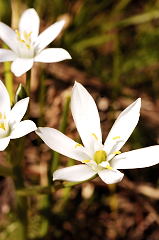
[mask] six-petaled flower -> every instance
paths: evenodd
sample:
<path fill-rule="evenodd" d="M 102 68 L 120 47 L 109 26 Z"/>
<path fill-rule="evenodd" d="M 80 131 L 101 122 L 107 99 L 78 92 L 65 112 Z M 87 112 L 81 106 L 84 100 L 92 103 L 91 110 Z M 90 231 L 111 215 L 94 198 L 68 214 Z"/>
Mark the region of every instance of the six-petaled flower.
<path fill-rule="evenodd" d="M 141 99 L 139 98 L 125 109 L 118 117 L 108 135 L 103 145 L 102 142 L 102 138 L 99 115 L 96 105 L 92 97 L 82 85 L 78 83 L 75 83 L 72 93 L 71 102 L 71 110 L 75 123 L 83 144 L 83 146 L 80 144 L 74 141 L 60 132 L 58 130 L 46 127 L 40 127 L 36 132 L 47 145 L 54 150 L 70 158 L 72 158 L 81 162 L 81 164 L 57 170 L 53 174 L 53 180 L 63 180 L 76 182 L 88 180 L 97 174 L 105 183 L 110 184 L 121 181 L 124 175 L 117 169 L 127 169 L 148 167 L 157 164 L 159 161 L 159 146 L 153 146 L 123 153 L 120 152 L 120 150 L 130 136 L 137 124 L 139 119 L 141 103 Z"/>
<path fill-rule="evenodd" d="M 15 31 L 5 24 L 0 21 L 0 37 L 8 46 L 12 50 L 4 49 L 0 49 L 0 62 L 13 61 L 11 66 L 11 70 L 16 76 L 20 76 L 27 71 L 32 68 L 34 62 L 48 62 L 46 63 L 54 62 L 58 62 L 67 59 L 71 59 L 70 54 L 65 50 L 61 48 L 49 48 L 43 49 L 47 46 L 58 36 L 62 29 L 65 23 L 64 20 L 59 21 L 49 27 L 41 33 L 39 35 L 39 17 L 37 13 L 34 9 L 26 9 L 22 15 L 19 22 L 19 29 L 15 30 Z"/>

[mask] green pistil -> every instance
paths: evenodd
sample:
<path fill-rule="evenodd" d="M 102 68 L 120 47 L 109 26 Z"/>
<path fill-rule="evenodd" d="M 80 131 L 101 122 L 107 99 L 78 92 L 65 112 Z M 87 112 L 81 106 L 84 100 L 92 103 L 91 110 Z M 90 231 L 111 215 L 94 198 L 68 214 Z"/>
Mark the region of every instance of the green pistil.
<path fill-rule="evenodd" d="M 94 158 L 94 160 L 97 164 L 101 164 L 100 163 L 107 160 L 107 155 L 105 151 L 101 150 L 97 151 L 96 151 L 93 158 Z"/>

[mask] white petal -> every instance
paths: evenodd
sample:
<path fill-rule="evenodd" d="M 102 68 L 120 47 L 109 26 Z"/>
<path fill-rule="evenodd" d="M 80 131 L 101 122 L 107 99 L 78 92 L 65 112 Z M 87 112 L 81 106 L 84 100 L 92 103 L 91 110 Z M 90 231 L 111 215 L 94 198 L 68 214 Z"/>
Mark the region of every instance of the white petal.
<path fill-rule="evenodd" d="M 70 158 L 81 161 L 87 159 L 89 159 L 87 154 L 85 152 L 83 147 L 79 147 L 77 146 L 78 144 L 74 141 L 59 131 L 55 129 L 46 127 L 40 127 L 36 132 L 40 137 L 50 148 L 59 153 Z"/>
<path fill-rule="evenodd" d="M 96 141 L 102 142 L 101 129 L 100 124 L 100 120 L 99 115 L 96 104 L 91 96 L 87 91 L 81 84 L 76 82 L 74 86 L 72 91 L 71 104 L 71 109 L 73 117 L 74 120 L 78 131 L 85 147 L 90 148 L 93 139 Z"/>
<path fill-rule="evenodd" d="M 33 64 L 33 59 L 29 58 L 24 58 L 26 59 L 20 58 L 18 58 L 14 60 L 11 66 L 11 71 L 18 77 L 20 76 L 32 68 Z"/>
<path fill-rule="evenodd" d="M 25 114 L 27 110 L 29 101 L 29 97 L 28 97 L 26 98 L 25 98 L 19 101 L 15 104 L 11 110 L 10 115 L 10 119 L 9 121 L 11 124 L 20 122 L 23 117 Z"/>
<path fill-rule="evenodd" d="M 0 62 L 11 61 L 15 60 L 16 56 L 16 55 L 13 51 L 6 49 L 0 49 Z"/>
<path fill-rule="evenodd" d="M 37 128 L 34 122 L 30 120 L 24 120 L 17 124 L 16 125 L 13 131 L 12 129 L 11 132 L 10 138 L 12 139 L 19 138 L 26 135 L 31 132 L 36 130 Z"/>
<path fill-rule="evenodd" d="M 57 62 L 62 61 L 67 59 L 71 59 L 71 57 L 69 53 L 65 50 L 61 48 L 47 48 L 49 49 L 45 49 L 40 52 L 34 59 L 34 61 L 39 62 L 47 62 L 45 63 Z"/>
<path fill-rule="evenodd" d="M 7 115 L 9 114 L 10 108 L 10 100 L 8 92 L 5 86 L 1 80 L 0 81 L 0 111 L 1 113 L 5 113 Z"/>
<path fill-rule="evenodd" d="M 78 182 L 85 181 L 95 176 L 96 172 L 94 172 L 91 168 L 84 164 L 80 164 L 78 165 L 72 166 L 57 170 L 53 173 L 53 181 L 58 180 L 62 180 L 74 182 Z"/>
<path fill-rule="evenodd" d="M 126 142 L 133 131 L 137 124 L 139 119 L 141 103 L 141 99 L 139 98 L 125 109 L 126 110 L 122 111 L 116 120 L 109 133 L 104 144 L 104 148 L 107 153 L 109 154 L 116 151 L 121 149 L 121 148 L 125 143 Z"/>
<path fill-rule="evenodd" d="M 155 146 L 148 147 L 135 150 L 123 153 L 119 155 L 114 157 L 115 158 L 111 161 L 111 165 L 113 168 L 120 169 L 131 169 L 149 167 L 155 165 L 159 163 L 159 145 L 155 145 Z"/>
<path fill-rule="evenodd" d="M 28 9 L 24 11 L 20 19 L 19 24 L 19 29 L 21 34 L 26 33 L 31 33 L 31 37 L 32 41 L 35 41 L 38 35 L 39 31 L 39 24 L 40 22 L 39 17 L 36 11 L 32 8 L 33 9 Z"/>
<path fill-rule="evenodd" d="M 121 181 L 124 176 L 124 174 L 117 170 L 113 170 L 105 169 L 103 170 L 98 172 L 100 178 L 107 184 L 113 184 Z"/>
<path fill-rule="evenodd" d="M 17 36 L 15 32 L 8 26 L 5 24 L 4 23 L 0 22 L 0 38 L 15 52 L 16 52 L 17 46 Z"/>
<path fill-rule="evenodd" d="M 59 21 L 49 27 L 40 34 L 37 39 L 35 45 L 36 50 L 37 48 L 37 52 L 39 52 L 47 46 L 58 36 L 62 29 L 65 23 L 65 22 L 66 21 L 63 20 Z"/>
<path fill-rule="evenodd" d="M 1 138 L 0 141 L 0 151 L 2 151 L 6 149 L 10 141 L 10 137 L 4 137 L 6 138 Z"/>

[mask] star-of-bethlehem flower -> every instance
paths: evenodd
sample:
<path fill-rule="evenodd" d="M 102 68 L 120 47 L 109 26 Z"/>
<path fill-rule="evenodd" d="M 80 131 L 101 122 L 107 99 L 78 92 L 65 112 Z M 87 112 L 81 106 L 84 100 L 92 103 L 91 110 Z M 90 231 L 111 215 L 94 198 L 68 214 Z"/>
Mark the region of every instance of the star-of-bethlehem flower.
<path fill-rule="evenodd" d="M 0 38 L 8 45 L 11 50 L 4 49 L 0 49 L 0 62 L 13 61 L 11 67 L 11 71 L 17 76 L 19 76 L 31 69 L 33 65 L 33 62 L 48 62 L 46 63 L 54 62 L 58 62 L 67 59 L 71 59 L 70 54 L 65 50 L 61 48 L 49 48 L 43 49 L 47 46 L 58 36 L 62 29 L 65 23 L 64 20 L 59 21 L 52 25 L 47 28 L 46 30 L 39 34 L 39 21 L 40 23 L 39 17 L 37 13 L 34 9 L 26 9 L 22 15 L 19 22 L 19 29 L 14 31 L 10 27 L 0 21 Z"/>
<path fill-rule="evenodd" d="M 6 88 L 0 79 L 0 151 L 2 151 L 8 146 L 10 139 L 14 139 L 19 138 L 31 132 L 36 130 L 37 128 L 34 122 L 30 120 L 27 120 L 21 121 L 27 109 L 29 101 L 29 97 L 23 99 L 19 101 L 14 105 L 12 109 L 11 108 L 9 95 Z"/>
<path fill-rule="evenodd" d="M 53 175 L 53 180 L 63 180 L 77 182 L 88 180 L 97 174 L 106 184 L 112 184 L 121 181 L 124 175 L 124 174 L 116 169 L 128 169 L 148 167 L 157 164 L 159 161 L 159 146 L 153 146 L 127 152 L 121 154 L 120 150 L 133 131 L 138 122 L 141 104 L 141 98 L 138 99 L 121 112 L 110 131 L 103 145 L 102 142 L 102 138 L 99 114 L 95 103 L 92 97 L 82 85 L 78 83 L 75 83 L 72 93 L 71 102 L 71 111 L 78 131 L 82 140 L 83 146 L 80 144 L 74 141 L 57 130 L 46 127 L 40 127 L 36 132 L 49 147 L 58 152 L 70 158 L 72 158 L 81 162 L 81 164 L 56 170 Z"/>

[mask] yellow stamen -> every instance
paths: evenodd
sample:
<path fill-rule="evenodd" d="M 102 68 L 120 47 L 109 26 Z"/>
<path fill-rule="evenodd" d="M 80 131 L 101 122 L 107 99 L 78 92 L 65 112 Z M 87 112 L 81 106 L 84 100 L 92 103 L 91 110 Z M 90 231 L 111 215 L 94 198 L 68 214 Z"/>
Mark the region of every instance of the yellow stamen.
<path fill-rule="evenodd" d="M 31 44 L 30 46 L 31 42 L 31 41 L 30 37 L 32 33 L 33 32 L 28 33 L 24 31 L 23 34 L 24 39 L 22 38 L 20 33 L 19 30 L 15 30 L 15 32 L 17 35 L 17 37 L 20 42 L 25 44 L 27 48 L 31 48 Z"/>
<path fill-rule="evenodd" d="M 0 123 L 0 128 L 4 130 L 6 130 L 5 124 L 3 123 L 4 122 Z"/>
<path fill-rule="evenodd" d="M 113 168 L 111 166 L 107 165 L 106 168 L 107 169 L 112 170 Z"/>
<path fill-rule="evenodd" d="M 117 136 L 112 138 L 113 140 L 120 139 L 120 136 Z"/>
<path fill-rule="evenodd" d="M 112 153 L 115 154 L 117 155 L 122 153 L 120 152 L 122 151 L 116 151 Z"/>
<path fill-rule="evenodd" d="M 82 161 L 84 163 L 89 163 L 91 161 L 87 159 Z"/>
<path fill-rule="evenodd" d="M 3 117 L 2 113 L 0 111 L 0 119 L 4 118 Z"/>
<path fill-rule="evenodd" d="M 97 141 L 98 139 L 98 138 L 95 133 L 92 133 L 92 135 Z"/>
<path fill-rule="evenodd" d="M 32 32 L 28 33 L 24 31 L 24 33 L 23 34 L 25 39 L 28 40 L 30 37 L 31 33 Z"/>
<path fill-rule="evenodd" d="M 17 35 L 18 39 L 20 39 L 20 34 L 19 30 L 16 29 L 15 32 Z"/>
<path fill-rule="evenodd" d="M 75 148 L 83 146 L 81 144 L 77 143 L 75 146 Z"/>

